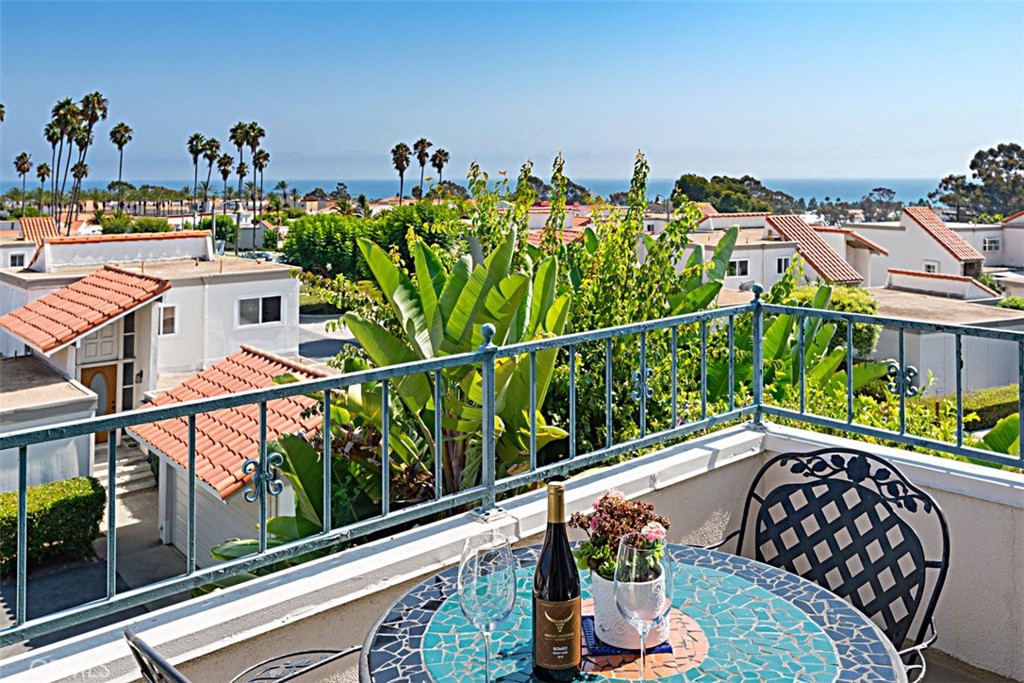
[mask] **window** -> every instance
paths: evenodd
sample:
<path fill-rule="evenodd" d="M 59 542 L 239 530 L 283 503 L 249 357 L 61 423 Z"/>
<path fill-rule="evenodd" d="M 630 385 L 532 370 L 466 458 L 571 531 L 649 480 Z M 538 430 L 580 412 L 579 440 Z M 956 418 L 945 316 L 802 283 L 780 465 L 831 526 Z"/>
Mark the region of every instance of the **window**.
<path fill-rule="evenodd" d="M 12 253 L 9 257 L 9 267 L 14 268 L 23 268 L 25 264 L 25 253 Z"/>
<path fill-rule="evenodd" d="M 927 260 L 924 263 L 924 272 L 929 273 L 939 273 L 939 264 L 937 261 Z"/>
<path fill-rule="evenodd" d="M 282 296 L 277 296 L 259 298 L 243 299 L 239 301 L 239 326 L 282 322 Z"/>
<path fill-rule="evenodd" d="M 158 335 L 162 336 L 167 336 L 176 334 L 176 305 L 161 305 L 159 309 Z"/>
<path fill-rule="evenodd" d="M 749 275 L 749 261 L 746 259 L 740 259 L 736 260 L 731 260 L 728 265 L 727 272 L 727 276 L 739 276 L 741 277 Z"/>
<path fill-rule="evenodd" d="M 781 257 L 777 259 L 777 274 L 783 274 L 789 269 L 791 261 L 789 257 Z"/>
<path fill-rule="evenodd" d="M 995 252 L 1001 250 L 1001 237 L 983 237 L 982 250 L 984 252 Z"/>

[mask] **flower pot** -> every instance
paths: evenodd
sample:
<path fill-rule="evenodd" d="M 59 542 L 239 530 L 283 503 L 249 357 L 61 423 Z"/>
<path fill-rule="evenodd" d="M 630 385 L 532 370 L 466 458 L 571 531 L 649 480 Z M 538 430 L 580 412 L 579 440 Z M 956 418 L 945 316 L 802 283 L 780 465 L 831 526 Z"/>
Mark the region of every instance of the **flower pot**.
<path fill-rule="evenodd" d="M 616 606 L 614 596 L 614 582 L 606 579 L 592 571 L 591 594 L 593 599 L 595 630 L 597 637 L 606 644 L 623 649 L 640 650 L 640 638 L 638 632 L 621 614 Z M 653 627 L 647 636 L 646 645 L 649 649 L 668 640 L 670 633 L 670 621 L 666 619 Z M 646 582 L 652 592 L 661 589 L 659 581 Z"/>

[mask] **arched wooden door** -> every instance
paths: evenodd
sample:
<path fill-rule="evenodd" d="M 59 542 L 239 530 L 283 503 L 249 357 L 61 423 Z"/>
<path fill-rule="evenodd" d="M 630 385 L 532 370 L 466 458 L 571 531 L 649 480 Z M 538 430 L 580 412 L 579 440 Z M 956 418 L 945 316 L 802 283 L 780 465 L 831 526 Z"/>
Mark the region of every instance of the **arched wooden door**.
<path fill-rule="evenodd" d="M 117 364 L 81 368 L 81 383 L 95 393 L 98 396 L 96 414 L 98 416 L 110 414 L 116 412 L 116 390 Z M 96 434 L 96 443 L 103 443 L 107 441 L 108 432 L 103 431 Z"/>

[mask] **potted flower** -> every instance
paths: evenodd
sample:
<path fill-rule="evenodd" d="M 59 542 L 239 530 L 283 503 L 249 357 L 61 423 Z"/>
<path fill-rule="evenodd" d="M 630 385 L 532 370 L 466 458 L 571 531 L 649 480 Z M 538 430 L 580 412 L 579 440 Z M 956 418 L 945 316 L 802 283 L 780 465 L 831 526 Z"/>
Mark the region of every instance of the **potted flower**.
<path fill-rule="evenodd" d="M 581 569 L 589 569 L 592 581 L 591 592 L 594 608 L 595 633 L 600 640 L 609 645 L 625 649 L 637 650 L 641 647 L 638 632 L 621 615 L 614 602 L 614 582 L 618 549 L 621 538 L 627 534 L 639 533 L 652 549 L 664 543 L 669 522 L 665 517 L 655 514 L 653 504 L 640 501 L 629 501 L 617 489 L 611 489 L 593 503 L 593 511 L 589 513 L 573 513 L 568 526 L 585 531 L 588 537 L 576 550 L 577 565 Z M 646 643 L 649 647 L 665 642 L 669 636 L 669 622 L 666 620 L 649 633 Z"/>

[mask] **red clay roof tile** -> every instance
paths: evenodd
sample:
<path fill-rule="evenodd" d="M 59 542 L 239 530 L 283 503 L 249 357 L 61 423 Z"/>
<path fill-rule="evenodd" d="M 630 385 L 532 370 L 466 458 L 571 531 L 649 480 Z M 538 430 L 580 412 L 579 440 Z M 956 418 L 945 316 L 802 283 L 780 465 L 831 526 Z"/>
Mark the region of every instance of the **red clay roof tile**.
<path fill-rule="evenodd" d="M 958 234 L 950 228 L 928 207 L 905 207 L 903 212 L 924 229 L 927 233 L 956 258 L 961 262 L 970 261 L 983 261 L 985 257 Z"/>
<path fill-rule="evenodd" d="M 0 317 L 0 327 L 43 353 L 47 353 L 65 345 L 162 294 L 170 288 L 170 282 L 150 275 L 125 271 L 112 266 L 105 266 L 84 278 L 44 296 L 12 312 Z"/>
<path fill-rule="evenodd" d="M 60 232 L 56 225 L 53 217 L 27 217 L 19 219 L 22 235 L 25 240 L 30 240 L 36 243 L 37 245 L 42 244 L 45 239 L 58 237 Z"/>
<path fill-rule="evenodd" d="M 196 422 L 196 475 L 225 499 L 241 489 L 252 477 L 242 473 L 241 468 L 246 459 L 259 457 L 259 409 L 257 403 L 235 408 L 215 410 L 198 416 Z M 291 373 L 303 379 L 325 377 L 326 373 L 248 346 L 242 346 L 241 350 L 188 379 L 176 387 L 157 396 L 149 406 L 158 406 L 241 391 L 274 386 L 273 377 Z M 304 414 L 317 402 L 306 395 L 268 401 L 267 440 L 273 440 L 283 434 L 304 431 L 308 434 L 316 432 L 321 424 L 321 416 Z M 187 418 L 180 418 L 141 425 L 130 429 L 135 436 L 182 467 L 188 467 Z"/>
<path fill-rule="evenodd" d="M 797 242 L 797 249 L 801 256 L 828 282 L 843 284 L 856 284 L 864 280 L 862 276 L 824 241 L 814 228 L 795 215 L 771 215 L 766 218 L 769 225 L 777 231 L 784 239 Z"/>

